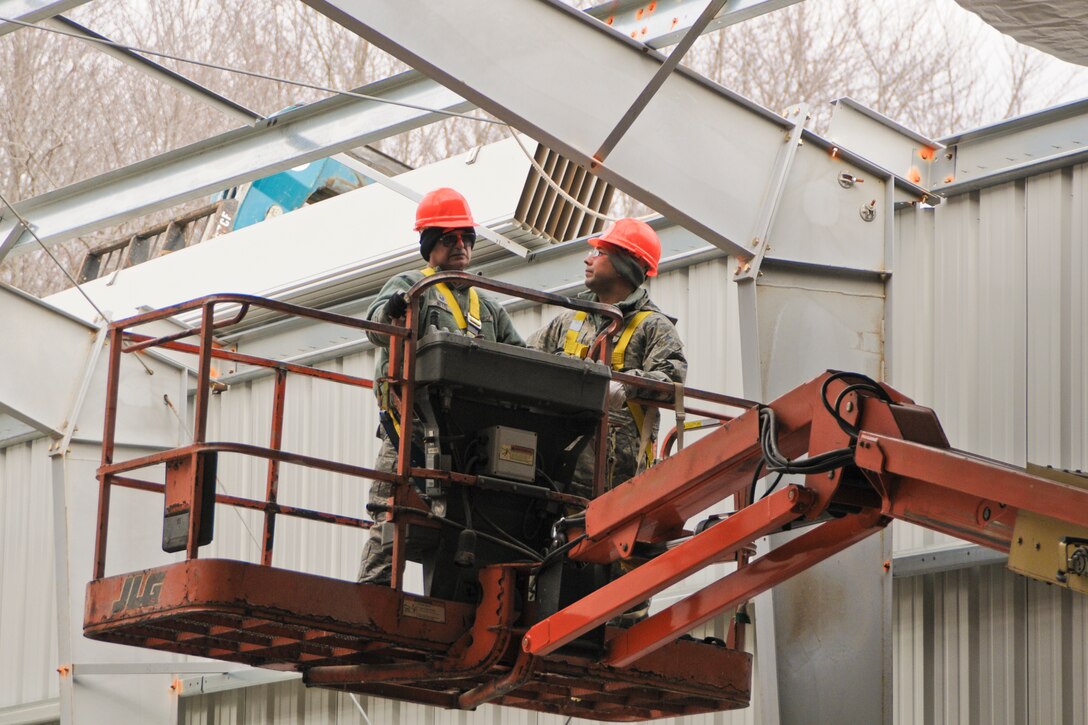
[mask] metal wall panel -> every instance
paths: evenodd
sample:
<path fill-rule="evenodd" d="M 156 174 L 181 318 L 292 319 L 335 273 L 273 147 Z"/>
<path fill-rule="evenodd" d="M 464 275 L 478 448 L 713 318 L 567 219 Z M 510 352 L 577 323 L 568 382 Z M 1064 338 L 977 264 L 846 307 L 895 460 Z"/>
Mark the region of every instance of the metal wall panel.
<path fill-rule="evenodd" d="M 57 676 L 57 624 L 52 502 L 49 450 L 50 438 L 40 439 L 0 449 L 0 558 L 0 698 L 0 709 L 33 703 L 58 697 Z"/>
<path fill-rule="evenodd" d="M 1088 167 L 1083 164 L 951 197 L 935 209 L 906 209 L 898 213 L 894 268 L 889 289 L 889 381 L 937 412 L 954 446 L 1020 465 L 1031 462 L 1077 469 L 1088 469 L 1088 293 Z M 1087 598 L 1011 574 L 998 565 L 897 580 L 895 595 L 895 714 L 897 723 L 1085 723 L 1088 670 L 1085 663 Z M 952 544 L 957 540 L 896 523 L 896 553 Z"/>
<path fill-rule="evenodd" d="M 898 580 L 895 595 L 896 723 L 993 723 L 999 725 L 1021 723 L 1084 723 L 1087 674 L 1085 667 L 1085 619 L 1088 608 L 1087 598 L 1012 574 L 999 564 Z"/>
<path fill-rule="evenodd" d="M 372 466 L 377 452 L 377 413 L 372 391 L 299 376 L 287 377 L 283 449 L 355 465 Z M 336 527 L 288 517 L 277 517 L 273 565 L 351 580 L 356 576 L 365 532 L 349 527 Z M 227 392 L 213 398 L 209 423 L 209 440 L 233 440 L 265 446 L 269 443 L 273 388 L 271 378 L 265 377 L 235 385 Z M 283 504 L 363 517 L 369 481 L 287 464 L 280 469 L 279 500 Z M 264 516 L 258 512 L 218 506 L 216 539 L 209 548 L 209 555 L 259 561 Z M 221 455 L 217 483 L 220 493 L 262 499 L 265 494 L 267 467 L 263 461 L 243 456 Z M 373 376 L 374 355 L 372 350 L 324 363 L 323 368 L 369 378 Z"/>
<path fill-rule="evenodd" d="M 935 409 L 953 446 L 1020 465 L 1026 463 L 1028 360 L 1028 295 L 1025 266 L 1029 245 L 1025 224 L 1026 211 L 1024 185 L 1018 182 L 951 198 L 933 210 L 901 212 L 895 257 L 896 269 L 890 283 L 894 301 L 891 317 L 892 358 L 889 379 L 920 403 Z M 897 552 L 954 543 L 953 538 L 897 525 Z"/>

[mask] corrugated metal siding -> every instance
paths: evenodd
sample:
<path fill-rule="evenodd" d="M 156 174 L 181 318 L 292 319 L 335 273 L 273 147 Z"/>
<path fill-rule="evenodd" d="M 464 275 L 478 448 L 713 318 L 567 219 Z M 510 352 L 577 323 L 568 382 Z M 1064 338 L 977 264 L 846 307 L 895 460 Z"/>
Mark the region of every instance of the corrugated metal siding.
<path fill-rule="evenodd" d="M 57 668 L 57 624 L 51 474 L 51 462 L 48 457 L 49 439 L 38 440 L 0 449 L 0 558 L 0 638 L 0 709 L 37 702 L 58 697 Z"/>
<path fill-rule="evenodd" d="M 891 284 L 894 296 L 890 319 L 892 340 L 890 381 L 937 411 L 953 446 L 1020 465 L 1028 461 L 1068 468 L 1088 468 L 1088 281 L 1088 192 L 1084 186 L 1088 167 L 1081 166 L 954 197 L 932 210 L 900 212 L 897 225 L 896 268 Z M 955 540 L 897 525 L 897 551 L 950 543 Z"/>
<path fill-rule="evenodd" d="M 899 580 L 894 597 L 895 623 L 893 642 L 896 668 L 894 721 L 899 724 L 982 723 L 1084 723 L 1086 714 L 1085 626 L 1088 621 L 1088 598 L 1012 574 L 998 564 L 970 569 Z"/>
<path fill-rule="evenodd" d="M 358 707 L 349 695 L 323 690 L 306 688 L 299 680 L 214 694 L 182 698 L 179 711 L 179 725 L 267 725 L 277 723 L 320 723 L 324 725 L 396 725 L 581 725 L 598 721 L 578 719 L 568 721 L 567 717 L 486 705 L 473 712 L 450 711 L 390 700 L 357 695 Z M 677 719 L 661 719 L 652 722 L 662 725 L 753 725 L 752 707 L 745 711 L 730 713 L 716 713 Z M 359 706 L 366 712 L 366 720 L 359 711 Z"/>
<path fill-rule="evenodd" d="M 934 209 L 899 212 L 890 315 L 890 381 L 938 413 L 954 446 L 1021 465 L 1028 461 L 1068 468 L 1088 469 L 1088 165 L 1081 165 L 954 197 Z M 895 592 L 895 718 L 897 723 L 1085 723 L 1088 670 L 1085 662 L 1088 598 L 1021 578 L 995 566 L 898 580 Z M 896 552 L 954 543 L 954 539 L 896 523 Z"/>
<path fill-rule="evenodd" d="M 288 376 L 283 449 L 355 465 L 372 466 L 377 452 L 377 416 L 372 391 L 299 376 Z M 366 532 L 348 527 L 335 527 L 288 517 L 277 517 L 274 566 L 354 580 Z M 213 399 L 209 423 L 209 439 L 234 440 L 266 446 L 269 442 L 273 388 L 272 379 L 265 377 L 230 387 L 230 391 Z M 292 465 L 283 465 L 280 472 L 279 501 L 284 504 L 359 517 L 363 515 L 369 481 Z M 258 561 L 264 517 L 257 512 L 221 506 L 217 508 L 216 537 L 208 554 Z M 266 463 L 249 457 L 222 455 L 219 462 L 218 485 L 221 493 L 263 499 L 266 485 Z M 373 376 L 373 351 L 368 351 L 323 364 L 326 369 L 369 378 Z"/>

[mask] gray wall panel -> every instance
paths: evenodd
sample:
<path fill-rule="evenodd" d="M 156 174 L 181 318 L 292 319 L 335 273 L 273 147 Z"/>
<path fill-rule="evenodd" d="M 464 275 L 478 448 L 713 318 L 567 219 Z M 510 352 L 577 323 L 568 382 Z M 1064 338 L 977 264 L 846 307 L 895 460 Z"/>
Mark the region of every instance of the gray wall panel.
<path fill-rule="evenodd" d="M 895 594 L 896 622 L 896 723 L 1071 723 L 1085 723 L 1085 628 L 1086 598 L 1012 574 L 998 564 L 966 570 L 914 577 L 898 581 Z"/>
<path fill-rule="evenodd" d="M 50 460 L 47 456 L 50 439 L 42 439 L 0 449 L 0 553 L 0 675 L 0 709 L 33 703 L 57 697 L 57 624 L 51 475 Z"/>
<path fill-rule="evenodd" d="M 1081 165 L 953 197 L 935 209 L 905 210 L 898 213 L 890 324 L 892 339 L 891 382 L 922 403 L 936 409 L 954 446 L 1021 465 L 1028 461 L 1068 468 L 1088 468 L 1088 400 L 1088 293 L 1088 167 Z M 994 566 L 896 580 L 896 722 L 1086 723 L 1085 692 L 1088 687 L 1085 629 L 1086 597 L 1024 579 Z M 945 545 L 956 540 L 896 524 L 896 552 Z"/>

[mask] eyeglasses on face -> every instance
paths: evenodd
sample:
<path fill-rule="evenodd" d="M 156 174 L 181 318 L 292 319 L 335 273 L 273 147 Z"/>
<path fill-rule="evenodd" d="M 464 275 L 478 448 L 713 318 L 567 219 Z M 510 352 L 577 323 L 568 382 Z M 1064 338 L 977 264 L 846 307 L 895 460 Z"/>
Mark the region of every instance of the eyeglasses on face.
<path fill-rule="evenodd" d="M 444 247 L 452 249 L 460 242 L 468 249 L 473 248 L 476 240 L 476 235 L 474 231 L 466 229 L 462 230 L 459 229 L 446 232 L 440 236 L 438 240 Z"/>

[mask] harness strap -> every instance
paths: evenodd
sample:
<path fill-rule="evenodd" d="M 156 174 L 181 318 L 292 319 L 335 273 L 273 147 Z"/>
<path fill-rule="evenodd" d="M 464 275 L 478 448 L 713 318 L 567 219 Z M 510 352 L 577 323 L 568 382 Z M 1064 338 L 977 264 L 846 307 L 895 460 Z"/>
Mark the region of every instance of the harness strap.
<path fill-rule="evenodd" d="M 656 420 L 656 407 L 648 422 L 646 408 L 628 401 L 627 405 L 640 436 L 639 469 L 652 465 L 654 453 L 653 446 L 649 445 L 650 431 Z M 612 353 L 612 369 L 618 371 L 623 370 L 625 353 L 635 331 L 644 320 L 653 313 L 648 310 L 643 310 L 633 316 L 624 329 Z"/>
<path fill-rule="evenodd" d="M 588 355 L 589 346 L 578 342 L 578 336 L 582 328 L 587 317 L 587 311 L 578 311 L 574 316 L 566 333 L 563 351 L 566 355 L 583 359 Z"/>
<path fill-rule="evenodd" d="M 434 286 L 444 298 L 457 325 L 461 332 L 471 337 L 479 336 L 482 326 L 480 311 L 480 301 L 479 296 L 475 288 L 470 287 L 468 291 L 469 299 L 469 311 L 467 319 L 449 286 L 443 282 Z M 431 276 L 437 272 L 429 266 L 420 271 L 425 276 Z"/>
<path fill-rule="evenodd" d="M 648 424 L 646 408 L 628 401 L 627 405 L 642 440 L 638 456 L 640 469 L 653 463 L 653 448 L 649 443 L 649 436 L 647 432 L 656 422 L 656 408 L 653 409 Z M 628 322 L 620 336 L 612 353 L 611 366 L 614 371 L 621 371 L 624 367 L 624 359 L 626 350 L 637 328 L 653 311 L 644 310 L 635 314 Z M 573 357 L 586 358 L 590 346 L 579 343 L 578 339 L 587 318 L 587 311 L 578 311 L 573 317 L 564 339 L 563 353 Z"/>
<path fill-rule="evenodd" d="M 652 312 L 648 310 L 643 310 L 633 316 L 626 326 L 617 342 L 612 354 L 612 369 L 618 371 L 622 370 L 624 366 L 624 358 L 626 349 L 636 329 Z"/>

